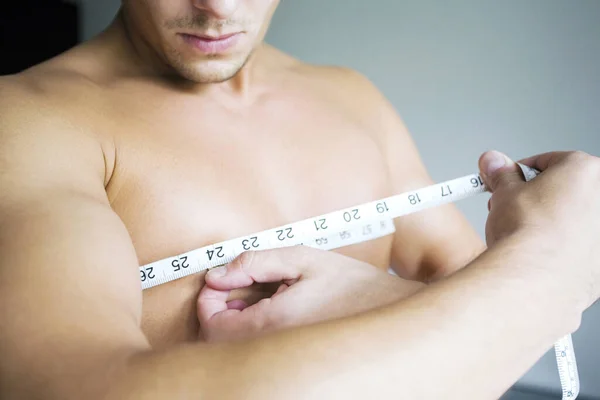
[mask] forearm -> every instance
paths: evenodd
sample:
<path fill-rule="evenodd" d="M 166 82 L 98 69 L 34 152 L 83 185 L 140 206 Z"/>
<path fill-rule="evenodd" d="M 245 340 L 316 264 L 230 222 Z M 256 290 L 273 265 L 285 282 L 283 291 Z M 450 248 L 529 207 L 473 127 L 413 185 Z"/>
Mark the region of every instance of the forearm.
<path fill-rule="evenodd" d="M 394 305 L 357 316 L 268 335 L 250 341 L 218 345 L 198 344 L 159 354 L 148 353 L 133 358 L 128 373 L 124 375 L 114 398 L 142 398 L 185 397 L 233 399 L 298 398 L 316 398 L 341 397 L 349 399 L 401 397 L 432 398 L 462 398 L 465 392 L 464 383 L 468 382 L 469 398 L 496 399 L 538 360 L 555 340 L 576 328 L 582 311 L 575 299 L 559 299 L 552 297 L 560 283 L 546 274 L 544 265 L 557 261 L 555 254 L 537 252 L 528 255 L 526 245 L 512 240 L 490 250 L 454 276 L 429 286 L 410 298 Z"/>

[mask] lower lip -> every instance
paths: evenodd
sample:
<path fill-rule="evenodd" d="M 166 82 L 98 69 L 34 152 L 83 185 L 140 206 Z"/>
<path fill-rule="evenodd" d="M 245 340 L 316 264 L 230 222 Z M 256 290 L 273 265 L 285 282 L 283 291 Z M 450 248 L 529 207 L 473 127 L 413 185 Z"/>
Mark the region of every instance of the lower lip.
<path fill-rule="evenodd" d="M 230 36 L 220 39 L 212 40 L 202 38 L 197 36 L 182 34 L 183 39 L 197 49 L 204 53 L 209 54 L 216 54 L 225 52 L 233 47 L 237 43 L 241 36 L 241 33 L 237 33 Z"/>

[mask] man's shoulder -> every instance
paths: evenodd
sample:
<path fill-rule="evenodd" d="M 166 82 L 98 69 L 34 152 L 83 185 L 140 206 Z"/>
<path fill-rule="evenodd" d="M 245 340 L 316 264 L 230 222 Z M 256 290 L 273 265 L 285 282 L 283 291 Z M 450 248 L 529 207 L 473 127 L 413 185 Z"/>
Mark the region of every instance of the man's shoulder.
<path fill-rule="evenodd" d="M 77 93 L 87 92 L 97 89 L 97 85 L 83 73 L 68 65 L 57 63 L 52 60 L 31 67 L 19 73 L 0 77 L 0 112 L 7 107 L 25 102 L 30 104 L 48 102 L 58 107 L 68 105 L 68 96 Z"/>
<path fill-rule="evenodd" d="M 94 100 L 90 100 L 90 84 L 77 74 L 66 69 L 51 68 L 44 65 L 40 65 L 17 74 L 0 77 L 0 157 L 8 154 L 43 153 L 43 149 L 51 153 L 71 154 L 72 160 L 96 157 L 101 146 L 101 142 L 96 134 L 87 127 L 82 111 L 93 106 Z"/>
<path fill-rule="evenodd" d="M 294 83 L 299 84 L 308 89 L 325 93 L 345 99 L 349 96 L 353 98 L 364 96 L 372 96 L 376 97 L 380 96 L 379 91 L 370 79 L 364 74 L 353 68 L 347 66 L 309 62 L 299 59 L 272 46 L 266 45 L 263 50 L 269 65 L 274 71 L 282 72 L 285 80 L 292 80 Z"/>
<path fill-rule="evenodd" d="M 72 123 L 82 107 L 93 107 L 96 101 L 98 89 L 93 82 L 75 69 L 52 62 L 48 62 L 34 66 L 19 73 L 0 77 L 0 127 L 17 124 L 22 127 L 30 125 L 42 124 L 49 130 L 55 125 L 63 125 Z"/>
<path fill-rule="evenodd" d="M 347 115 L 349 119 L 355 120 L 367 127 L 370 132 L 381 132 L 379 125 L 383 119 L 397 118 L 395 110 L 383 93 L 377 86 L 366 74 L 347 66 L 331 65 L 318 65 L 299 62 L 295 68 L 302 77 L 300 80 L 306 88 L 310 88 L 316 96 L 326 99 L 328 104 Z"/>
<path fill-rule="evenodd" d="M 368 96 L 368 98 L 375 97 L 380 97 L 380 91 L 367 75 L 351 67 L 338 65 L 318 64 L 314 64 L 297 61 L 295 65 L 296 72 L 304 76 L 329 93 L 345 98 L 351 97 L 352 98 L 361 97 Z"/>
<path fill-rule="evenodd" d="M 336 104 L 351 109 L 353 113 L 357 113 L 367 118 L 371 117 L 374 110 L 380 109 L 382 105 L 388 105 L 384 95 L 374 82 L 364 73 L 354 68 L 342 65 L 320 64 L 306 62 L 294 59 L 288 68 L 303 87 L 308 88 L 318 95 L 325 96 Z"/>

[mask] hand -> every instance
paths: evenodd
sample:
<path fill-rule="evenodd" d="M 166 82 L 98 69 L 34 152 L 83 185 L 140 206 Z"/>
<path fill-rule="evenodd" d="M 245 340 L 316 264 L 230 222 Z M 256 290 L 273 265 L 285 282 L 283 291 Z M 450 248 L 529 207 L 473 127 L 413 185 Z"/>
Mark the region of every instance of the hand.
<path fill-rule="evenodd" d="M 581 152 L 553 152 L 543 154 L 519 161 L 543 172 L 531 181 L 525 183 L 518 165 L 503 154 L 492 151 L 484 154 L 480 159 L 481 176 L 492 193 L 489 204 L 490 212 L 486 227 L 487 244 L 490 246 L 508 236 L 516 234 L 540 238 L 540 243 L 551 255 L 554 251 L 564 262 L 561 271 L 554 271 L 566 281 L 574 280 L 577 291 L 586 290 L 589 298 L 584 300 L 590 305 L 600 297 L 600 159 Z"/>
<path fill-rule="evenodd" d="M 219 267 L 208 272 L 205 278 L 206 284 L 198 297 L 198 316 L 204 340 L 217 341 L 242 339 L 279 329 L 347 316 L 395 302 L 414 293 L 424 285 L 420 283 L 407 281 L 360 261 L 335 253 L 301 246 L 278 249 L 244 253 L 226 267 Z M 239 299 L 228 302 L 229 290 L 251 286 L 255 283 L 268 283 L 279 282 L 280 286 L 274 295 L 249 306 Z"/>

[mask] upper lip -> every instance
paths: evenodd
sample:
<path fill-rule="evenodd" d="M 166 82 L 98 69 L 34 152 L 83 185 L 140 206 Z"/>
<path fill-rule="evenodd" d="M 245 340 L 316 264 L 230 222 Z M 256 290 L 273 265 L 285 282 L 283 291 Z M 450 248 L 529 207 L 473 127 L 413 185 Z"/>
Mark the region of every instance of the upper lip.
<path fill-rule="evenodd" d="M 198 38 L 205 40 L 209 40 L 213 41 L 224 40 L 241 32 L 232 32 L 232 33 L 217 35 L 200 34 L 196 33 L 184 33 L 184 34 L 197 37 Z"/>

